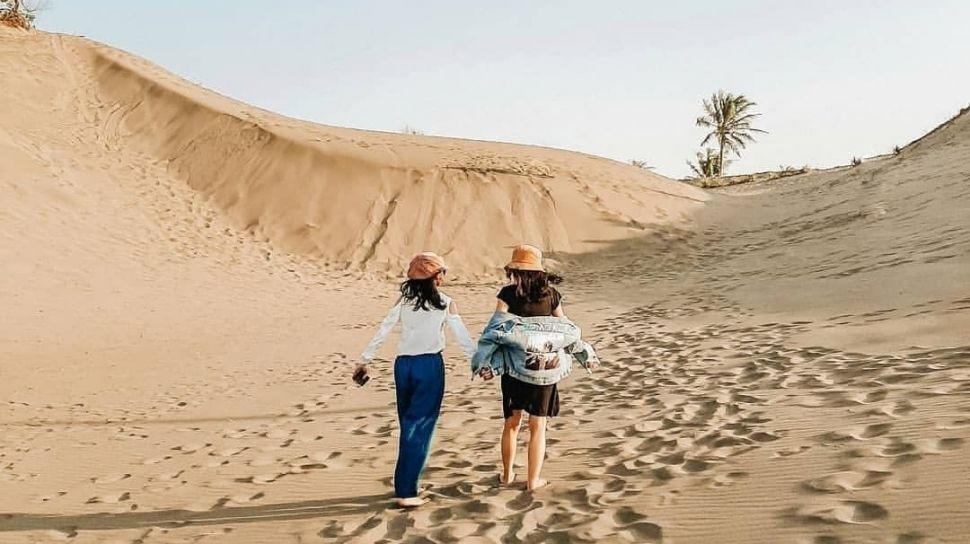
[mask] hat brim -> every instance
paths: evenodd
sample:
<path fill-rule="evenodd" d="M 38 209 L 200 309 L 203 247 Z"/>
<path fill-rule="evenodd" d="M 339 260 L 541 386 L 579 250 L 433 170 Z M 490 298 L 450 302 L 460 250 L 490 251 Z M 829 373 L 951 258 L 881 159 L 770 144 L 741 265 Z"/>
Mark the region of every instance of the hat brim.
<path fill-rule="evenodd" d="M 531 263 L 512 261 L 505 265 L 505 269 L 521 270 L 528 271 L 538 271 L 545 272 L 544 268 L 540 265 L 538 265 Z"/>
<path fill-rule="evenodd" d="M 433 278 L 439 275 L 445 275 L 448 269 L 446 267 L 442 267 L 435 270 L 427 274 L 413 274 L 409 271 L 406 275 L 408 279 L 415 280 L 425 280 Z"/>

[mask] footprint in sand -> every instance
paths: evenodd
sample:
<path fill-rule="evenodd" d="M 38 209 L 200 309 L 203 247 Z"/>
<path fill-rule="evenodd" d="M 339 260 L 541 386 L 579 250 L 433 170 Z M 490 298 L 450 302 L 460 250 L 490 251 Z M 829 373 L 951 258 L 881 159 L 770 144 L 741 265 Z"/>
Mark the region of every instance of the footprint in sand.
<path fill-rule="evenodd" d="M 33 502 L 38 503 L 44 503 L 49 502 L 55 499 L 63 496 L 68 493 L 65 491 L 59 491 L 52 495 L 46 495 L 35 498 Z"/>
<path fill-rule="evenodd" d="M 887 518 L 889 514 L 885 508 L 875 503 L 863 501 L 847 500 L 839 501 L 821 501 L 817 503 L 799 507 L 794 510 L 791 516 L 804 523 L 819 523 L 871 524 Z"/>
<path fill-rule="evenodd" d="M 749 473 L 742 471 L 733 471 L 726 473 L 717 475 L 712 478 L 710 486 L 715 488 L 720 487 L 727 487 L 741 480 L 749 477 Z"/>
<path fill-rule="evenodd" d="M 227 505 L 244 505 L 256 501 L 265 497 L 265 493 L 261 492 L 254 493 L 241 493 L 228 497 L 221 497 L 212 507 L 212 509 L 216 509 L 224 507 Z"/>
<path fill-rule="evenodd" d="M 805 482 L 804 487 L 813 492 L 838 493 L 857 490 L 875 486 L 880 484 L 892 476 L 892 472 L 886 471 L 843 471 Z"/>
<path fill-rule="evenodd" d="M 122 502 L 129 501 L 131 497 L 130 492 L 122 492 L 120 493 L 96 496 L 89 498 L 86 502 L 86 504 L 95 504 L 99 503 L 112 504 L 116 504 Z"/>
<path fill-rule="evenodd" d="M 96 484 L 109 484 L 114 483 L 130 478 L 132 474 L 122 473 L 112 474 L 91 478 L 91 481 Z"/>
<path fill-rule="evenodd" d="M 939 454 L 960 449 L 964 443 L 964 439 L 955 437 L 954 438 L 930 439 L 915 440 L 914 444 L 919 452 L 929 454 Z"/>
<path fill-rule="evenodd" d="M 77 537 L 79 533 L 76 528 L 70 527 L 60 528 L 62 529 L 49 530 L 44 533 L 50 540 L 58 542 L 71 540 Z"/>
<path fill-rule="evenodd" d="M 263 485 L 272 483 L 287 475 L 287 473 L 282 473 L 278 472 L 276 473 L 267 473 L 238 478 L 234 481 L 241 483 L 251 483 Z"/>
<path fill-rule="evenodd" d="M 209 453 L 210 456 L 225 457 L 231 457 L 243 452 L 249 449 L 248 447 L 230 447 L 217 450 L 213 451 Z"/>
<path fill-rule="evenodd" d="M 840 431 L 832 431 L 824 434 L 819 437 L 820 444 L 835 444 L 853 441 L 864 441 L 882 436 L 888 434 L 892 429 L 892 424 L 886 423 L 881 423 Z"/>
<path fill-rule="evenodd" d="M 647 517 L 635 511 L 630 507 L 626 506 L 620 508 L 613 512 L 607 511 L 602 512 L 586 524 L 588 528 L 577 535 L 584 542 L 599 542 L 619 535 L 626 541 L 648 543 L 659 543 L 663 541 L 663 530 L 660 525 L 647 521 Z"/>
<path fill-rule="evenodd" d="M 170 448 L 174 451 L 178 451 L 184 454 L 190 454 L 195 453 L 207 447 L 213 446 L 211 443 L 188 443 L 190 444 L 181 445 Z"/>
<path fill-rule="evenodd" d="M 868 415 L 885 415 L 897 419 L 904 417 L 915 410 L 915 406 L 908 400 L 900 400 L 887 405 L 877 407 L 865 413 Z"/>
<path fill-rule="evenodd" d="M 295 432 L 290 430 L 274 429 L 275 430 L 268 431 L 261 434 L 261 436 L 267 438 L 276 440 L 285 439 L 291 436 Z"/>
<path fill-rule="evenodd" d="M 247 464 L 253 467 L 259 467 L 268 466 L 276 464 L 281 461 L 278 457 L 265 456 L 261 456 L 250 460 Z"/>
<path fill-rule="evenodd" d="M 780 458 L 788 457 L 800 454 L 811 449 L 811 446 L 802 444 L 804 445 L 793 446 L 786 448 L 780 450 L 774 453 L 773 457 Z"/>

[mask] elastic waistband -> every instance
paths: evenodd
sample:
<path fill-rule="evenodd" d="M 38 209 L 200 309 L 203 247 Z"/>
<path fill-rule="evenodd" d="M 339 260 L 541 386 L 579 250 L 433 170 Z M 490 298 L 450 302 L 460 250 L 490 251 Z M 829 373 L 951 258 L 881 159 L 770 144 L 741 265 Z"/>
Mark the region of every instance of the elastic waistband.
<path fill-rule="evenodd" d="M 433 353 L 414 355 L 398 355 L 396 360 L 417 361 L 426 359 L 431 360 L 443 360 L 442 352 Z"/>

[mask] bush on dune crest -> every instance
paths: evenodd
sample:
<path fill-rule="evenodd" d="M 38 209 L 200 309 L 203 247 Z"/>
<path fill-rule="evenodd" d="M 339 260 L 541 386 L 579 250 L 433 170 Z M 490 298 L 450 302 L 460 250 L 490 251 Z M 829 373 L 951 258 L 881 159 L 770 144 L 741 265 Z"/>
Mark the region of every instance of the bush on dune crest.
<path fill-rule="evenodd" d="M 696 162 L 692 162 L 688 161 L 687 163 L 696 177 L 702 179 L 707 179 L 720 176 L 722 170 L 721 163 L 722 158 L 713 148 L 705 148 L 704 152 L 698 152 L 696 155 Z"/>
<path fill-rule="evenodd" d="M 648 161 L 644 160 L 635 159 L 631 159 L 630 162 L 631 165 L 638 168 L 648 170 L 652 170 L 656 167 L 649 165 Z"/>

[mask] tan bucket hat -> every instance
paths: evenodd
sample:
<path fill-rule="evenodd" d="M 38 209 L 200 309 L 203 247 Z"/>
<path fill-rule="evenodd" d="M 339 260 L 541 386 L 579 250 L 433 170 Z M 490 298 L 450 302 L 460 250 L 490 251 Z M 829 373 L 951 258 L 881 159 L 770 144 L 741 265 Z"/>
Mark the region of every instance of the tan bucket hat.
<path fill-rule="evenodd" d="M 536 247 L 529 245 L 520 245 L 513 248 L 512 257 L 510 262 L 504 267 L 508 269 L 534 271 L 544 271 L 542 254 L 541 250 Z"/>
<path fill-rule="evenodd" d="M 414 256 L 411 261 L 407 273 L 408 279 L 417 280 L 423 280 L 431 278 L 438 274 L 447 270 L 447 267 L 442 257 L 432 252 L 423 252 Z"/>

